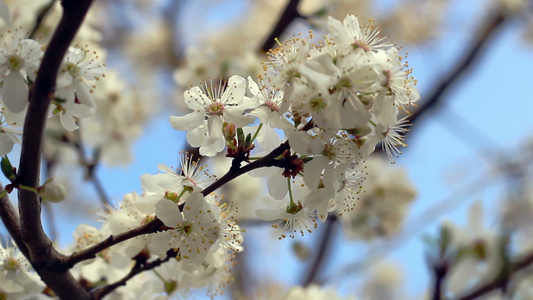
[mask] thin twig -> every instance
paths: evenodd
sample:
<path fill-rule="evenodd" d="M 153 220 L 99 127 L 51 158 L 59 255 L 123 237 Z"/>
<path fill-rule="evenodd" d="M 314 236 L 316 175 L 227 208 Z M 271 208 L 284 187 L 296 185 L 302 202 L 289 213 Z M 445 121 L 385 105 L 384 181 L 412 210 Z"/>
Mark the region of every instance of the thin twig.
<path fill-rule="evenodd" d="M 93 300 L 101 299 L 110 293 L 117 288 L 126 284 L 128 280 L 129 280 L 138 274 L 145 271 L 153 269 L 172 258 L 172 256 L 168 256 L 164 259 L 158 259 L 152 262 L 138 265 L 135 265 L 129 273 L 121 279 L 115 283 L 105 286 L 92 292 Z"/>
<path fill-rule="evenodd" d="M 56 0 L 52 0 L 47 4 L 45 5 L 40 9 L 38 14 L 34 25 L 28 36 L 29 39 L 33 39 L 44 19 L 53 6 L 55 4 Z"/>
<path fill-rule="evenodd" d="M 255 169 L 265 167 L 275 166 L 274 159 L 282 154 L 286 150 L 290 148 L 288 141 L 286 141 L 268 154 L 262 158 L 255 161 L 242 167 L 237 167 L 236 169 L 233 165 L 227 173 L 212 184 L 204 189 L 201 193 L 205 196 L 209 194 L 225 184 L 239 176 L 248 172 Z"/>
<path fill-rule="evenodd" d="M 81 136 L 80 129 L 75 132 L 76 137 L 75 141 L 69 139 L 69 136 L 66 137 L 68 141 L 76 150 L 80 163 L 85 169 L 86 176 L 86 180 L 90 181 L 95 189 L 100 200 L 102 207 L 107 210 L 111 205 L 109 198 L 101 182 L 96 174 L 96 169 L 98 165 L 98 159 L 94 157 L 91 162 L 86 158 L 85 151 L 85 147 Z"/>
<path fill-rule="evenodd" d="M 317 247 L 318 251 L 309 270 L 306 274 L 303 286 L 307 286 L 314 282 L 320 271 L 323 264 L 324 264 L 326 255 L 329 251 L 331 244 L 330 242 L 334 234 L 333 229 L 336 222 L 336 216 L 332 215 L 327 218 L 326 223 L 321 236 L 317 241 L 318 243 Z"/>
<path fill-rule="evenodd" d="M 120 234 L 116 235 L 111 235 L 106 239 L 101 242 L 79 252 L 74 253 L 69 256 L 64 258 L 61 262 L 69 268 L 70 268 L 80 262 L 94 258 L 99 252 L 112 246 L 129 239 L 136 237 L 140 235 L 152 233 L 159 231 L 164 224 L 158 219 L 154 219 L 154 220 L 144 225 L 140 226 L 136 228 Z"/>
<path fill-rule="evenodd" d="M 335 272 L 336 274 L 331 276 L 325 277 L 327 281 L 338 279 L 355 272 L 364 270 L 367 267 L 374 264 L 395 249 L 399 247 L 418 234 L 423 229 L 446 213 L 458 207 L 467 203 L 464 199 L 464 197 L 494 184 L 496 178 L 486 178 L 484 177 L 456 191 L 451 194 L 427 209 L 416 217 L 398 234 L 391 240 L 371 248 L 363 255 L 361 259 L 356 262 L 350 263 L 346 265 L 342 269 Z"/>
<path fill-rule="evenodd" d="M 494 12 L 485 22 L 480 33 L 476 35 L 477 39 L 472 44 L 461 60 L 456 63 L 454 68 L 446 75 L 445 75 L 443 80 L 432 89 L 427 98 L 419 107 L 416 111 L 409 116 L 409 120 L 411 124 L 417 123 L 420 118 L 427 113 L 438 106 L 444 99 L 447 92 L 459 82 L 463 79 L 465 75 L 469 72 L 480 57 L 489 42 L 494 35 L 503 25 L 506 18 L 501 12 Z"/>
<path fill-rule="evenodd" d="M 527 268 L 533 264 L 533 252 L 525 255 L 511 263 L 510 269 L 505 276 L 497 276 L 492 280 L 475 288 L 465 295 L 456 299 L 457 300 L 470 300 L 479 299 L 479 297 L 495 290 L 501 288 L 505 287 L 508 283 L 510 279 L 520 271 Z"/>
<path fill-rule="evenodd" d="M 289 0 L 289 1 L 284 11 L 280 17 L 276 25 L 269 35 L 265 40 L 261 47 L 261 51 L 265 52 L 269 51 L 276 44 L 275 39 L 280 37 L 284 32 L 290 25 L 295 20 L 302 17 L 298 11 L 298 6 L 301 0 Z"/>

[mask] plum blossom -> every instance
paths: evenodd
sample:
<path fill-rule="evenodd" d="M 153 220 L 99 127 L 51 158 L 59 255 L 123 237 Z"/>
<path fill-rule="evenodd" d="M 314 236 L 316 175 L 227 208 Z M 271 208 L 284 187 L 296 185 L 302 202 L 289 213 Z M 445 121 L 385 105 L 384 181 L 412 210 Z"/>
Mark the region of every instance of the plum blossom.
<path fill-rule="evenodd" d="M 104 67 L 89 50 L 74 47 L 70 47 L 66 54 L 57 78 L 55 98 L 50 108 L 49 116 L 59 115 L 60 122 L 66 129 L 71 131 L 79 128 L 75 121 L 75 118 L 86 118 L 92 115 L 97 108 L 92 95 L 95 82 L 104 76 Z"/>
<path fill-rule="evenodd" d="M 16 123 L 8 121 L 4 114 L 7 111 L 0 110 L 0 156 L 6 155 L 6 154 L 10 153 L 13 148 L 14 144 L 20 144 L 20 140 L 17 135 L 22 135 L 22 130 L 16 127 Z M 1 109 L 1 105 L 0 108 Z"/>
<path fill-rule="evenodd" d="M 205 258 L 213 244 L 215 244 L 218 238 L 217 233 L 218 221 L 201 193 L 192 193 L 186 201 L 182 212 L 175 203 L 167 199 L 163 199 L 158 202 L 155 207 L 156 216 L 167 226 L 172 229 L 157 234 L 153 237 L 152 241 L 148 246 L 150 251 L 160 256 L 164 256 L 169 249 L 179 249 L 178 255 L 192 263 L 200 263 Z"/>
<path fill-rule="evenodd" d="M 29 89 L 25 79 L 35 80 L 36 75 L 43 54 L 42 47 L 38 42 L 33 40 L 24 38 L 24 34 L 17 29 L 13 30 L 10 29 L 0 35 L 0 75 L 3 82 L 1 89 L 1 100 L 6 109 L 14 113 L 20 113 L 27 107 L 28 103 Z"/>
<path fill-rule="evenodd" d="M 361 27 L 359 23 L 358 18 L 353 15 L 347 15 L 342 23 L 330 16 L 328 19 L 328 28 L 333 39 L 337 44 L 341 51 L 362 51 L 367 52 L 390 47 L 392 44 L 384 42 L 385 38 L 380 36 L 380 30 L 373 28 L 373 21 L 369 26 Z"/>
<path fill-rule="evenodd" d="M 174 129 L 188 131 L 187 136 L 187 140 L 193 147 L 200 147 L 200 154 L 206 156 L 213 156 L 224 149 L 225 145 L 225 139 L 223 135 L 223 126 L 224 122 L 234 124 L 238 127 L 242 127 L 253 122 L 253 117 L 243 115 L 247 109 L 255 107 L 254 102 L 245 96 L 246 80 L 239 76 L 233 76 L 229 78 L 226 87 L 222 82 L 217 86 L 213 86 L 212 82 L 204 86 L 204 90 L 198 87 L 194 87 L 185 92 L 184 96 L 187 106 L 194 111 L 183 116 L 171 116 L 169 120 Z"/>
<path fill-rule="evenodd" d="M 0 243 L 0 297 L 2 290 L 14 296 L 18 294 L 19 295 L 31 293 L 39 293 L 44 289 L 45 285 L 40 279 L 38 275 L 32 272 L 30 272 L 32 268 L 30 263 L 18 249 L 13 241 L 12 241 L 10 246 L 3 247 L 2 243 Z"/>

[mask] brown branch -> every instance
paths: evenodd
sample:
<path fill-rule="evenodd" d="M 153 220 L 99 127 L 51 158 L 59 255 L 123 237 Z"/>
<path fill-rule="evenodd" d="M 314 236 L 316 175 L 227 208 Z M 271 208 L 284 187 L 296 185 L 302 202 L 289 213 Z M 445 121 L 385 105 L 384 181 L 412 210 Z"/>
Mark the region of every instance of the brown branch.
<path fill-rule="evenodd" d="M 227 173 L 202 191 L 202 194 L 205 196 L 209 194 L 225 184 L 239 176 L 248 172 L 255 169 L 264 167 L 277 166 L 277 164 L 274 164 L 274 159 L 282 154 L 286 150 L 291 149 L 288 140 L 273 150 L 267 155 L 243 167 L 239 167 L 238 165 L 233 165 Z"/>
<path fill-rule="evenodd" d="M 34 84 L 31 94 L 23 131 L 23 139 L 17 183 L 34 188 L 39 185 L 40 162 L 44 130 L 50 102 L 50 97 L 54 92 L 56 77 L 65 53 L 79 28 L 92 2 L 91 0 L 62 0 L 64 12 L 45 53 Z M 81 286 L 66 269 L 55 268 L 61 255 L 54 249 L 50 240 L 44 232 L 41 220 L 41 201 L 35 192 L 19 189 L 19 205 L 21 236 L 23 241 L 28 249 L 28 258 L 45 283 L 62 299 L 90 299 L 90 295 Z"/>
<path fill-rule="evenodd" d="M 280 37 L 284 32 L 288 28 L 292 22 L 298 18 L 304 17 L 298 12 L 298 7 L 300 0 L 289 0 L 289 1 L 284 11 L 280 17 L 276 25 L 262 45 L 261 50 L 266 53 L 276 44 L 275 39 Z"/>
<path fill-rule="evenodd" d="M 77 130 L 75 134 L 76 137 L 75 140 L 70 139 L 68 135 L 65 136 L 65 138 L 76 150 L 80 163 L 85 169 L 86 175 L 84 180 L 89 180 L 92 184 L 97 194 L 103 208 L 107 210 L 110 208 L 111 204 L 108 196 L 101 182 L 95 173 L 98 165 L 99 155 L 96 155 L 91 162 L 85 157 L 85 147 L 81 135 L 80 130 Z"/>
<path fill-rule="evenodd" d="M 457 300 L 470 300 L 479 299 L 479 297 L 493 291 L 497 289 L 504 288 L 508 285 L 510 279 L 520 271 L 529 267 L 533 264 L 533 252 L 532 252 L 518 259 L 510 265 L 510 269 L 506 272 L 506 276 L 497 276 L 492 280 L 476 288 L 465 295 L 456 299 Z"/>
<path fill-rule="evenodd" d="M 70 268 L 80 262 L 94 258 L 99 252 L 112 246 L 124 241 L 140 235 L 152 233 L 162 230 L 163 223 L 158 219 L 157 219 L 131 230 L 115 236 L 112 235 L 103 241 L 84 250 L 73 254 L 67 257 L 62 258 L 60 264 L 67 268 Z M 233 179 L 254 169 L 263 167 L 274 166 L 274 159 L 280 155 L 286 150 L 290 148 L 288 141 L 279 146 L 264 157 L 253 162 L 243 167 L 235 166 L 230 169 L 228 173 L 206 188 L 202 191 L 203 195 L 207 195 Z"/>
<path fill-rule="evenodd" d="M 152 262 L 148 263 L 140 264 L 136 264 L 128 274 L 121 279 L 115 283 L 105 286 L 92 292 L 93 299 L 96 300 L 101 299 L 110 293 L 117 288 L 126 284 L 128 280 L 129 280 L 138 274 L 145 271 L 153 269 L 159 266 L 163 263 L 166 262 L 174 256 L 168 256 L 164 259 L 158 259 Z"/>
<path fill-rule="evenodd" d="M 472 44 L 461 60 L 455 64 L 455 67 L 446 75 L 445 75 L 443 80 L 435 86 L 429 94 L 427 98 L 409 118 L 409 121 L 413 124 L 419 120 L 425 114 L 435 108 L 438 107 L 445 97 L 447 92 L 459 82 L 473 67 L 498 29 L 502 27 L 507 17 L 498 11 L 493 13 L 486 21 L 481 32 L 475 36 L 478 37 Z"/>
<path fill-rule="evenodd" d="M 10 200 L 8 194 L 7 194 L 0 198 L 0 217 L 7 230 L 23 254 L 27 255 L 28 251 L 25 245 L 22 241 L 21 231 L 19 219 L 16 213 L 15 209 Z M 6 191 L 0 182 L 0 193 Z"/>
<path fill-rule="evenodd" d="M 28 36 L 28 38 L 33 39 L 44 19 L 48 13 L 52 8 L 57 0 L 50 0 L 50 2 L 42 7 L 41 8 L 36 18 L 35 24 L 34 25 Z"/>
<path fill-rule="evenodd" d="M 324 259 L 331 245 L 330 241 L 333 236 L 333 228 L 337 219 L 335 215 L 330 215 L 326 221 L 326 226 L 323 230 L 322 235 L 318 240 L 318 251 L 308 272 L 307 273 L 304 283 L 304 286 L 307 286 L 314 282 L 320 271 L 322 266 L 324 263 Z"/>
<path fill-rule="evenodd" d="M 80 262 L 94 258 L 99 252 L 119 243 L 138 236 L 140 235 L 152 233 L 162 230 L 163 223 L 158 219 L 154 219 L 154 220 L 144 225 L 140 226 L 136 228 L 120 234 L 114 236 L 112 235 L 103 241 L 79 252 L 74 253 L 71 255 L 62 259 L 62 264 L 70 268 Z"/>

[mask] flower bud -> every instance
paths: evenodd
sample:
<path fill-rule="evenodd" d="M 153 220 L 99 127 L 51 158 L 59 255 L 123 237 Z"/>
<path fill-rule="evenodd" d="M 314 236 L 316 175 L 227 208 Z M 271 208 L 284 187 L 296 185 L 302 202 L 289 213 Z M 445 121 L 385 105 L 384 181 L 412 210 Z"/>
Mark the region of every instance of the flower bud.
<path fill-rule="evenodd" d="M 50 202 L 59 202 L 63 201 L 66 197 L 66 191 L 65 187 L 61 184 L 56 182 L 51 181 L 46 183 L 38 189 L 39 196 L 44 200 Z"/>
<path fill-rule="evenodd" d="M 236 125 L 233 123 L 224 123 L 223 132 L 224 136 L 226 140 L 231 142 L 235 137 L 236 135 Z"/>

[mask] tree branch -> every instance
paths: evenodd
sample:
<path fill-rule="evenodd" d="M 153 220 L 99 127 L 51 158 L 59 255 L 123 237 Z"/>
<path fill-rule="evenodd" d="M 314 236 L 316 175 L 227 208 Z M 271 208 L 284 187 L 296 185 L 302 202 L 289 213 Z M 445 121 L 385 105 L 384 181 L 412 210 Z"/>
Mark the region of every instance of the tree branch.
<path fill-rule="evenodd" d="M 510 265 L 510 269 L 505 276 L 497 276 L 491 281 L 479 286 L 471 291 L 465 295 L 456 299 L 457 300 L 472 300 L 477 299 L 481 296 L 489 293 L 496 289 L 506 287 L 513 276 L 520 271 L 527 268 L 533 264 L 533 252 L 532 252 L 518 259 Z"/>
<path fill-rule="evenodd" d="M 289 0 L 289 1 L 284 11 L 280 17 L 276 25 L 268 37 L 261 46 L 261 50 L 266 53 L 276 44 L 275 39 L 280 37 L 283 33 L 290 25 L 295 19 L 303 17 L 298 11 L 298 7 L 300 0 Z"/>
<path fill-rule="evenodd" d="M 69 256 L 64 258 L 61 262 L 69 268 L 70 268 L 80 262 L 94 258 L 99 252 L 119 243 L 132 238 L 136 237 L 140 235 L 152 233 L 162 230 L 161 228 L 164 224 L 158 219 L 154 219 L 154 220 L 146 224 L 131 230 L 114 236 L 112 235 L 103 241 L 79 252 L 74 253 Z"/>
<path fill-rule="evenodd" d="M 250 171 L 258 168 L 274 166 L 273 162 L 275 158 L 281 155 L 286 150 L 291 149 L 288 140 L 279 146 L 264 157 L 242 167 L 234 167 L 233 165 L 227 173 L 202 191 L 202 194 L 205 196 L 209 194 L 230 181 L 237 177 Z"/>
<path fill-rule="evenodd" d="M 331 214 L 326 221 L 326 227 L 324 228 L 321 236 L 318 240 L 318 251 L 308 272 L 304 282 L 304 286 L 307 286 L 315 281 L 315 279 L 319 273 L 322 266 L 324 262 L 324 259 L 329 249 L 331 239 L 333 236 L 333 229 L 335 222 L 336 224 L 337 217 Z"/>
<path fill-rule="evenodd" d="M 28 36 L 31 39 L 33 39 L 44 19 L 48 13 L 52 8 L 57 0 L 50 0 L 48 4 L 45 5 L 40 9 L 38 14 L 34 25 Z"/>
<path fill-rule="evenodd" d="M 101 299 L 110 293 L 117 288 L 126 284 L 128 280 L 129 280 L 138 274 L 145 271 L 153 269 L 159 266 L 163 263 L 166 262 L 174 256 L 168 256 L 164 259 L 158 259 L 152 262 L 148 263 L 140 264 L 136 264 L 128 274 L 124 277 L 115 283 L 105 286 L 92 292 L 93 299 L 96 300 Z"/>
<path fill-rule="evenodd" d="M 50 96 L 54 91 L 57 74 L 64 56 L 69 46 L 81 24 L 92 2 L 91 0 L 63 0 L 62 4 L 64 11 L 58 26 L 48 46 L 39 69 L 31 94 L 23 131 L 23 139 L 17 183 L 34 188 L 39 185 L 40 162 L 44 130 L 50 102 Z M 28 249 L 28 258 L 45 283 L 62 299 L 90 299 L 90 295 L 81 286 L 66 269 L 57 269 L 51 270 L 61 256 L 53 247 L 51 242 L 44 232 L 41 220 L 41 201 L 35 192 L 19 189 L 19 205 L 21 236 L 23 241 Z"/>
<path fill-rule="evenodd" d="M 20 224 L 19 219 L 16 213 L 15 209 L 10 200 L 8 194 L 7 194 L 0 198 L 0 217 L 7 230 L 19 248 L 21 252 L 27 255 L 28 252 L 26 247 L 22 240 Z M 0 193 L 6 191 L 0 182 Z"/>
<path fill-rule="evenodd" d="M 470 71 L 481 55 L 491 39 L 507 18 L 499 11 L 492 13 L 490 17 L 486 20 L 481 32 L 476 36 L 478 37 L 472 44 L 461 60 L 457 62 L 454 68 L 446 75 L 442 81 L 435 86 L 429 94 L 426 101 L 422 103 L 419 107 L 409 118 L 410 123 L 414 124 L 416 122 L 425 114 L 439 105 L 445 97 L 446 93 L 453 87 Z"/>

